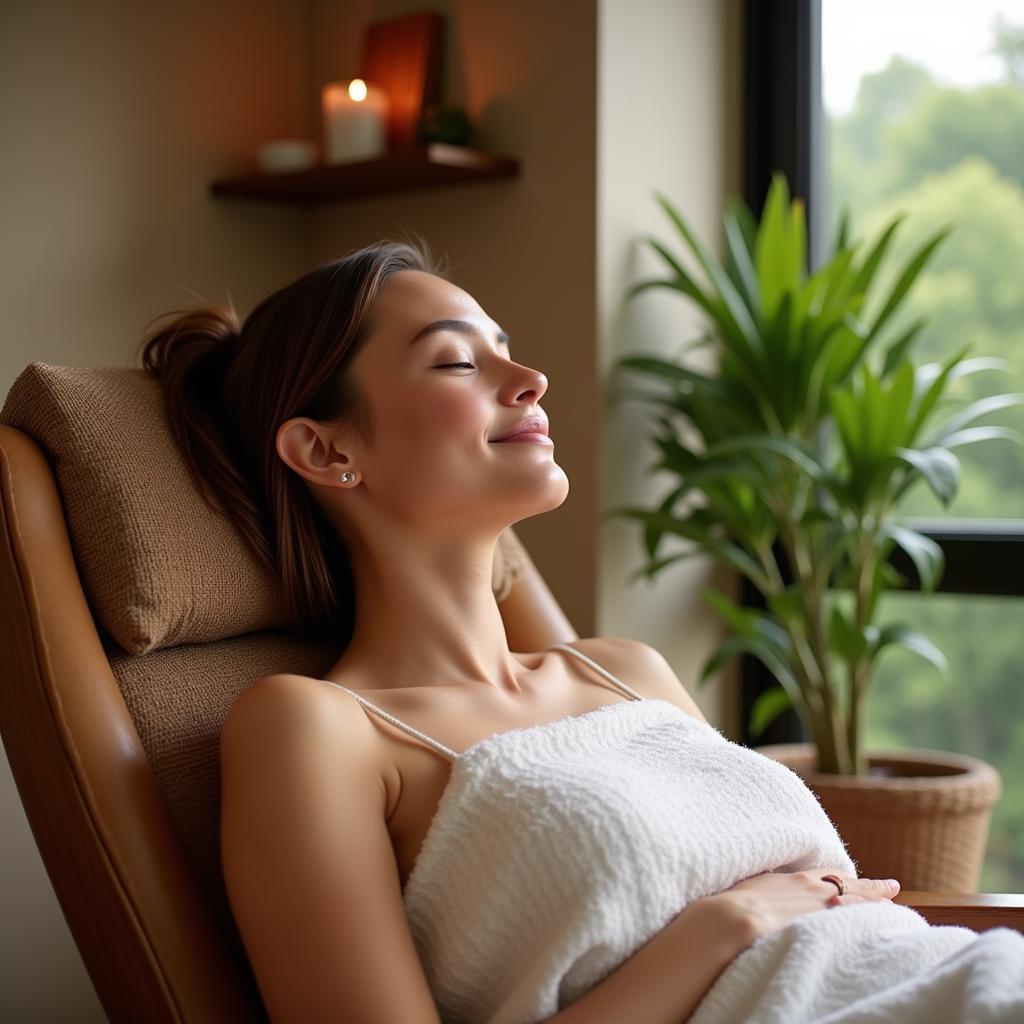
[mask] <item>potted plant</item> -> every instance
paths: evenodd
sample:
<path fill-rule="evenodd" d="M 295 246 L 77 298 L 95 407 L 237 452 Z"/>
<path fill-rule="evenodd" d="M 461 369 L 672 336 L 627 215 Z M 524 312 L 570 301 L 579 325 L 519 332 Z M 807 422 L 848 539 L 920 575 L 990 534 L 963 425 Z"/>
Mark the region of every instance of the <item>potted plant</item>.
<path fill-rule="evenodd" d="M 790 199 L 784 175 L 775 174 L 758 224 L 742 199 L 730 200 L 724 220 L 727 263 L 716 262 L 664 195 L 655 196 L 708 278 L 702 287 L 662 243 L 648 240 L 669 271 L 666 277 L 643 280 L 628 291 L 631 298 L 650 288 L 670 288 L 696 303 L 711 323 L 697 345 L 717 344 L 717 369 L 704 372 L 658 354 L 623 357 L 617 368 L 639 374 L 655 388 L 636 392 L 656 413 L 652 440 L 661 457 L 649 468 L 673 477 L 669 493 L 652 508 L 618 507 L 605 513 L 640 521 L 648 562 L 635 574 L 650 579 L 672 563 L 702 552 L 749 578 L 765 598 L 765 609 L 740 607 L 725 595 L 705 587 L 703 595 L 732 630 L 705 664 L 700 685 L 727 659 L 745 650 L 763 662 L 777 682 L 752 707 L 750 729 L 755 737 L 786 707 L 794 707 L 813 742 L 757 748 L 802 774 L 845 839 L 862 875 L 900 878 L 907 889 L 975 890 L 1000 779 L 994 768 L 975 758 L 930 751 L 864 752 L 860 733 L 878 657 L 886 648 L 902 645 L 946 671 L 946 660 L 934 643 L 902 622 L 876 623 L 880 595 L 906 582 L 888 560 L 897 545 L 910 556 L 924 591 L 933 591 L 945 567 L 938 544 L 898 521 L 896 512 L 909 487 L 922 480 L 948 508 L 960 485 L 956 447 L 994 438 L 1022 439 L 1004 426 L 968 426 L 985 414 L 1023 401 L 1024 395 L 993 394 L 947 416 L 950 385 L 969 374 L 1006 367 L 1002 359 L 966 357 L 970 344 L 942 363 L 914 363 L 913 346 L 925 320 L 883 340 L 885 330 L 949 227 L 927 240 L 908 260 L 870 323 L 863 318 L 884 256 L 903 214 L 894 219 L 864 255 L 848 239 L 848 212 L 844 209 L 832 255 L 812 276 L 805 269 L 806 237 L 802 199 Z M 689 549 L 658 557 L 666 534 L 694 542 Z"/>

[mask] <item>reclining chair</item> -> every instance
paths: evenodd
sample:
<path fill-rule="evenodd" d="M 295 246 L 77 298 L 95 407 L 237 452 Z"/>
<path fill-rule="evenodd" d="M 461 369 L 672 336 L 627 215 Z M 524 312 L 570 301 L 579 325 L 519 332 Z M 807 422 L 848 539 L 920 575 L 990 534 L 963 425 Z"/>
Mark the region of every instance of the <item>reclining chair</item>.
<path fill-rule="evenodd" d="M 275 581 L 260 567 L 226 519 L 212 512 L 195 490 L 170 433 L 158 383 L 141 369 L 60 367 L 34 362 L 17 378 L 0 413 L 0 639 L 0 731 L 24 808 L 53 887 L 105 1011 L 112 1022 L 219 1024 L 268 1020 L 226 897 L 219 861 L 219 729 L 230 703 L 254 679 L 279 671 L 322 675 L 341 655 L 333 646 L 302 641 L 289 630 Z M 496 552 L 493 585 L 512 650 L 537 650 L 577 636 L 511 528 L 502 535 Z M 1000 925 L 1024 929 L 1024 896 L 904 892 L 898 897 L 936 923 L 957 923 L 979 930 Z"/>

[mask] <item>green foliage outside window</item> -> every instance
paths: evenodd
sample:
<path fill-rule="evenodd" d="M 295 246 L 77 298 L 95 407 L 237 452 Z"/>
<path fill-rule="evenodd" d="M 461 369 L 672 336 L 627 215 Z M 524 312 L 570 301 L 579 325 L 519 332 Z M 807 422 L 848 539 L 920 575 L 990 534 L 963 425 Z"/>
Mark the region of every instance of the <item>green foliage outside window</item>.
<path fill-rule="evenodd" d="M 895 55 L 884 69 L 862 77 L 856 104 L 846 116 L 825 118 L 829 211 L 848 208 L 857 231 L 869 237 L 898 212 L 904 212 L 925 233 L 951 221 L 957 226 L 920 278 L 898 322 L 905 325 L 925 316 L 929 325 L 917 342 L 918 352 L 938 361 L 948 357 L 968 338 L 984 353 L 1002 357 L 1010 368 L 1009 389 L 1024 391 L 1024 96 L 1024 26 L 998 22 L 991 48 L 1004 65 L 1003 82 L 974 88 L 949 87 L 936 82 L 928 70 Z M 865 726 L 865 742 L 872 747 L 910 746 L 954 750 L 986 759 L 1002 773 L 1005 791 L 995 807 L 981 890 L 1024 892 L 1024 633 L 1024 598 L 890 593 L 883 598 L 881 611 L 913 622 L 923 633 L 940 639 L 949 664 L 948 678 L 919 659 L 897 652 L 880 666 Z M 1024 521 L 1024 458 L 1017 446 L 994 444 L 963 448 L 961 489 L 947 511 L 925 487 L 908 496 L 904 511 L 908 516 Z M 1024 409 L 1010 408 L 993 414 L 989 421 L 1024 431 Z M 961 382 L 965 401 L 975 400 L 985 382 L 971 377 Z M 893 252 L 895 265 L 906 258 L 910 241 L 897 239 Z M 830 55 L 822 54 L 826 75 Z"/>

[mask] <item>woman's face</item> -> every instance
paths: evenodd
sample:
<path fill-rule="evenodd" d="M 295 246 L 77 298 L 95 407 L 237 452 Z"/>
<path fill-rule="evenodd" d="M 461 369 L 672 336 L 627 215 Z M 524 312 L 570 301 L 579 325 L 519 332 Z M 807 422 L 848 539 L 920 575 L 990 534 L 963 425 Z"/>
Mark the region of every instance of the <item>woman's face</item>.
<path fill-rule="evenodd" d="M 370 311 L 375 326 L 352 367 L 368 401 L 375 428 L 370 445 L 353 444 L 352 462 L 375 505 L 381 502 L 400 518 L 478 525 L 489 517 L 513 521 L 558 507 L 568 494 L 568 478 L 555 460 L 554 427 L 550 443 L 494 442 L 530 415 L 548 419 L 540 403 L 548 384 L 544 373 L 515 361 L 506 335 L 468 293 L 437 276 L 419 271 L 403 271 L 390 276 Z"/>

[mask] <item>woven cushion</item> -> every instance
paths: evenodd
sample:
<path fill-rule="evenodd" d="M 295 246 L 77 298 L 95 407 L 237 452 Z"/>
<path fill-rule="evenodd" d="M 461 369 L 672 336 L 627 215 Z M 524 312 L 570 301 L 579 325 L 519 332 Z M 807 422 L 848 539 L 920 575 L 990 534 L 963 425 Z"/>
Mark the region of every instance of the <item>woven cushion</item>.
<path fill-rule="evenodd" d="M 236 697 L 259 677 L 284 672 L 320 677 L 336 662 L 342 653 L 330 645 L 301 641 L 286 633 L 270 630 L 211 643 L 181 645 L 141 657 L 130 656 L 110 645 L 106 653 L 151 765 L 154 776 L 217 923 L 237 954 L 238 940 L 221 871 L 218 824 L 220 812 L 219 735 L 226 712 Z"/>
<path fill-rule="evenodd" d="M 171 434 L 158 380 L 140 368 L 55 366 L 35 361 L 22 372 L 12 386 L 0 414 L 0 421 L 32 436 L 48 454 L 62 498 L 70 536 L 84 590 L 97 622 L 130 654 L 141 655 L 162 647 L 205 642 L 288 625 L 277 578 L 262 567 L 230 522 L 206 505 L 193 483 Z M 498 600 L 504 600 L 528 557 L 510 528 L 499 539 L 493 570 L 493 588 Z"/>

